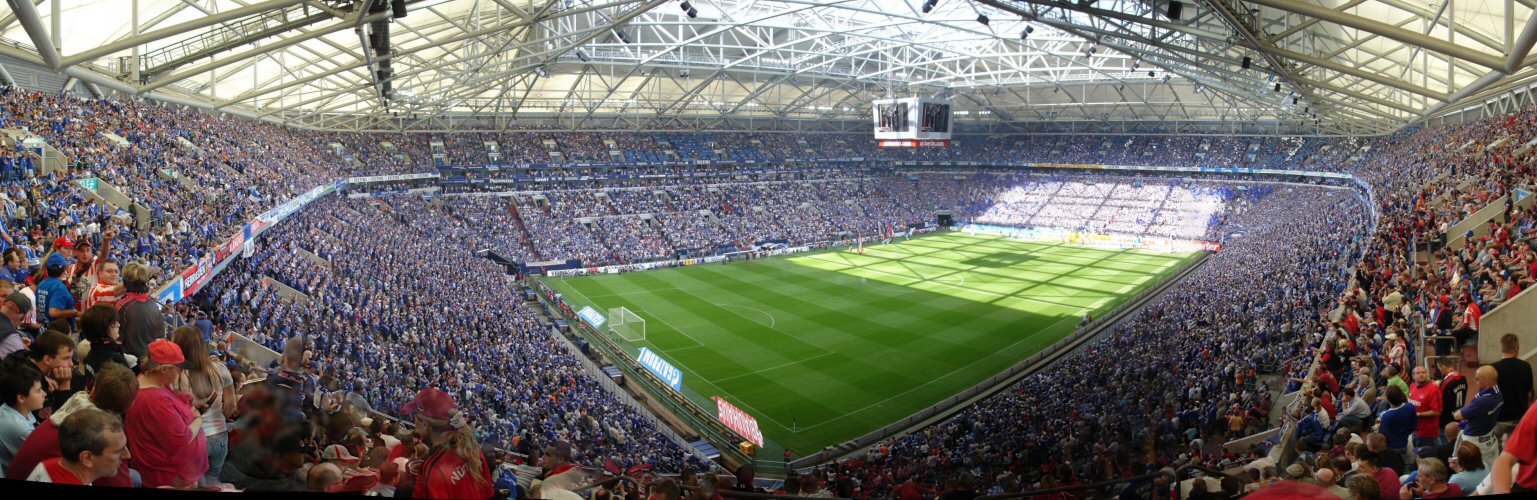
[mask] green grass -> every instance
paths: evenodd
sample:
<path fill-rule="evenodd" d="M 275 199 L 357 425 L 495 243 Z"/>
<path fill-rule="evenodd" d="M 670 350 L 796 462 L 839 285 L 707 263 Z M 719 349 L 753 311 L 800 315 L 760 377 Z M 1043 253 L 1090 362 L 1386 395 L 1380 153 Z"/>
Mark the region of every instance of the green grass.
<path fill-rule="evenodd" d="M 625 305 L 646 320 L 647 340 L 630 344 L 630 349 L 647 346 L 684 372 L 685 395 L 713 416 L 716 407 L 708 398 L 719 395 L 756 418 L 768 443 L 760 457 L 778 457 L 782 446 L 807 453 L 848 440 L 911 416 L 992 376 L 1069 335 L 1083 315 L 1106 312 L 1190 262 L 1193 254 L 1092 249 L 944 232 L 887 246 L 869 246 L 864 254 L 835 250 L 727 264 L 713 264 L 625 274 L 545 280 L 578 308 L 588 304 L 601 311 Z"/>

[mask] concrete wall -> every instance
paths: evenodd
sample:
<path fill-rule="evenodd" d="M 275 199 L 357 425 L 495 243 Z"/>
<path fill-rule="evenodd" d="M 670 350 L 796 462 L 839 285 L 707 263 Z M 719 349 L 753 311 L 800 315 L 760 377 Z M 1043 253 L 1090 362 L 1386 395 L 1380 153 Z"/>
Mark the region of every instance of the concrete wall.
<path fill-rule="evenodd" d="M 62 89 L 68 78 L 62 74 L 52 71 L 40 66 L 0 53 L 0 62 L 16 81 L 17 86 L 29 90 L 56 93 Z"/>
<path fill-rule="evenodd" d="M 305 257 L 319 265 L 323 266 L 329 269 L 331 267 L 331 263 L 326 259 L 307 250 L 301 247 L 297 249 L 299 254 Z"/>
<path fill-rule="evenodd" d="M 1447 232 L 1448 247 L 1454 250 L 1461 250 L 1465 243 L 1465 235 L 1469 230 L 1473 231 L 1474 239 L 1488 235 L 1488 228 L 1487 223 L 1491 220 L 1498 220 L 1502 223 L 1506 221 L 1503 216 L 1505 204 L 1511 194 L 1507 195 L 1495 200 L 1485 207 L 1450 228 Z M 1537 194 L 1516 202 L 1515 206 L 1523 210 L 1530 210 L 1537 199 Z"/>
<path fill-rule="evenodd" d="M 311 298 L 307 295 L 280 282 L 276 279 L 266 278 L 264 281 L 267 288 L 275 289 L 277 294 L 281 298 L 291 300 L 301 303 L 309 303 Z"/>
<path fill-rule="evenodd" d="M 103 198 L 109 203 L 116 207 L 126 209 L 133 205 L 133 201 L 129 197 L 114 186 L 99 179 L 98 181 L 96 193 Z"/>
<path fill-rule="evenodd" d="M 1531 287 L 1504 304 L 1487 313 L 1481 318 L 1478 341 L 1478 356 L 1480 364 L 1492 363 L 1501 359 L 1500 338 L 1507 333 L 1513 333 L 1518 337 L 1521 353 L 1520 357 L 1530 362 L 1537 360 L 1537 294 Z M 1533 384 L 1537 384 L 1537 374 L 1534 374 Z"/>

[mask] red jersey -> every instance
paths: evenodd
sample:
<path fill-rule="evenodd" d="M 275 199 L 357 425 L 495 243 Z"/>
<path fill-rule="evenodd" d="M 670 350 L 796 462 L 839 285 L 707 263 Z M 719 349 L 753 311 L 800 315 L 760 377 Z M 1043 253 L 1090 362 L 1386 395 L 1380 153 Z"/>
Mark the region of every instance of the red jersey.
<path fill-rule="evenodd" d="M 1408 396 L 1408 402 L 1414 406 L 1416 412 L 1433 411 L 1443 411 L 1441 392 L 1440 388 L 1433 382 L 1428 382 L 1424 384 L 1411 384 Z M 1434 438 L 1439 436 L 1441 432 L 1440 425 L 1440 414 L 1433 416 L 1418 416 L 1416 429 L 1414 434 L 1419 437 L 1426 438 Z"/>
<path fill-rule="evenodd" d="M 1514 454 L 1520 466 L 1519 471 L 1514 479 L 1514 483 L 1528 490 L 1537 490 L 1537 403 L 1533 403 L 1528 409 L 1509 438 L 1504 451 Z"/>
<path fill-rule="evenodd" d="M 488 464 L 482 455 L 480 462 L 480 478 L 478 481 L 470 471 L 466 460 L 448 448 L 439 448 L 422 463 L 420 476 L 416 480 L 412 497 L 422 499 L 487 499 L 496 494 Z"/>
<path fill-rule="evenodd" d="M 10 480 L 25 480 L 38 465 L 49 459 L 57 460 L 61 453 L 58 443 L 59 426 L 50 418 L 40 422 L 18 451 L 5 475 Z M 91 484 L 98 486 L 129 488 L 133 487 L 128 461 L 124 460 L 120 464 L 117 475 L 99 478 Z"/>
<path fill-rule="evenodd" d="M 84 485 L 83 481 L 72 472 L 67 469 L 60 464 L 61 458 L 50 458 L 38 464 L 27 478 L 28 481 L 51 483 L 57 484 Z"/>

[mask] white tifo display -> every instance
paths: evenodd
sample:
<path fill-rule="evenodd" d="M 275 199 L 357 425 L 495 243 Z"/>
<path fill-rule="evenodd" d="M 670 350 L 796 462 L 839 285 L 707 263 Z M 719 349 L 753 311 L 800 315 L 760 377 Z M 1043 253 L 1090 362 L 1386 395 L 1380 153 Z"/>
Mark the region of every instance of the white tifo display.
<path fill-rule="evenodd" d="M 645 321 L 626 307 L 609 308 L 608 323 L 609 329 L 622 339 L 633 342 L 646 339 L 646 325 Z"/>

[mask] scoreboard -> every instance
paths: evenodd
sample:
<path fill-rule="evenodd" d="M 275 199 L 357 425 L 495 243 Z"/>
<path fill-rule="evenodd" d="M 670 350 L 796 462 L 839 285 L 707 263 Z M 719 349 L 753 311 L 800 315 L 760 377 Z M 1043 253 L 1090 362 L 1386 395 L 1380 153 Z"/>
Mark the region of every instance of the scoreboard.
<path fill-rule="evenodd" d="M 952 118 L 950 101 L 914 97 L 910 98 L 876 100 L 872 104 L 874 136 L 879 147 L 947 147 L 951 138 Z"/>

